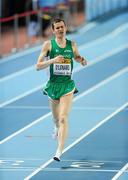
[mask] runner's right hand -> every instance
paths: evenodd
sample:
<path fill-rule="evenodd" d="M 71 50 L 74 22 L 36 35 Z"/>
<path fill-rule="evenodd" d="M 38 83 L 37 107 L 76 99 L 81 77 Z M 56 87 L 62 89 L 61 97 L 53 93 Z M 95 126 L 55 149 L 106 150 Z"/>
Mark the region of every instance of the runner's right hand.
<path fill-rule="evenodd" d="M 65 58 L 61 55 L 58 56 L 54 58 L 54 63 L 63 63 L 65 59 L 63 59 Z"/>

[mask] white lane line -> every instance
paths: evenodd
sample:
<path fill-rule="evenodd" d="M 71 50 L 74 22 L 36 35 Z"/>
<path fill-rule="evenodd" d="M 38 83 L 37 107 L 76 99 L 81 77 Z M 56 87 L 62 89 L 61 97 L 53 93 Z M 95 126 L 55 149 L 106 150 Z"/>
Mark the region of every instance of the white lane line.
<path fill-rule="evenodd" d="M 18 161 L 16 160 L 21 161 L 38 161 L 47 160 L 43 158 L 21 158 L 23 157 L 11 158 L 13 157 L 9 158 L 5 157 L 6 158 L 0 157 L 0 162 L 4 162 L 13 161 Z M 118 161 L 116 162 L 120 162 L 122 161 Z"/>
<path fill-rule="evenodd" d="M 128 173 L 128 162 L 116 175 L 111 179 L 113 180 L 117 180 L 123 173 L 127 171 Z"/>
<path fill-rule="evenodd" d="M 86 44 L 80 45 L 79 47 L 79 51 L 83 49 L 88 48 L 94 45 L 96 45 L 103 42 L 104 41 L 108 39 L 110 39 L 117 36 L 118 35 L 122 32 L 126 30 L 128 27 L 128 23 L 126 23 L 122 25 L 110 33 L 104 36 L 93 41 Z M 18 76 L 26 72 L 34 69 L 35 68 L 35 64 L 33 67 L 33 65 L 29 67 L 21 70 L 17 72 L 10 74 L 2 78 L 1 78 L 0 82 L 2 82 L 10 79 L 16 77 L 14 76 Z"/>
<path fill-rule="evenodd" d="M 119 108 L 114 112 L 108 116 L 95 126 L 90 130 L 84 134 L 70 145 L 66 148 L 64 149 L 63 153 L 67 152 L 67 151 L 77 144 L 85 138 L 92 133 L 98 128 L 109 120 L 124 109 L 124 108 L 128 106 L 128 102 L 126 103 Z M 31 178 L 39 172 L 41 171 L 52 162 L 55 160 L 51 159 L 45 163 L 38 168 L 25 178 L 24 180 L 30 180 L 30 178 Z"/>
<path fill-rule="evenodd" d="M 68 167 L 67 169 L 65 168 L 66 169 L 62 168 L 46 168 L 42 171 L 47 172 L 62 172 L 60 171 L 65 172 L 75 172 L 73 171 L 78 172 L 111 172 L 115 173 L 119 171 L 118 169 L 112 169 L 114 170 L 110 169 L 97 169 L 92 167 L 92 169 L 90 168 L 82 168 L 84 169 L 80 168 L 82 169 L 78 168 L 74 168 L 76 167 L 72 168 Z M 19 172 L 24 171 L 31 171 L 35 169 L 37 167 L 33 166 L 32 167 L 26 166 L 19 166 L 18 168 L 18 163 L 16 167 L 9 166 L 11 167 L 2 167 L 1 166 L 0 171 L 21 171 Z M 24 180 L 31 180 L 26 178 L 25 178 Z M 128 171 L 124 171 L 127 172 L 128 172 Z M 98 166 L 97 168 L 99 168 Z"/>
<path fill-rule="evenodd" d="M 91 107 L 87 106 L 88 107 L 84 106 L 86 107 L 81 106 L 83 107 L 79 106 L 74 106 L 73 105 L 72 110 L 99 110 L 103 111 L 110 110 L 114 110 L 118 108 L 118 106 L 116 107 L 117 106 L 113 107 L 109 106 L 110 107 L 105 106 L 107 107 L 99 106 L 89 106 Z M 5 109 L 25 109 L 25 110 L 29 109 L 34 110 L 32 109 L 36 110 L 43 109 L 41 110 L 45 109 L 49 109 L 50 111 L 50 107 L 48 106 L 26 106 L 28 105 L 24 106 L 20 106 L 22 105 L 16 106 L 12 106 L 14 105 L 10 106 L 6 106 L 2 108 Z M 125 110 L 126 112 L 128 109 L 127 107 Z"/>
<path fill-rule="evenodd" d="M 126 23 L 122 25 L 115 29 L 110 33 L 97 39 L 86 44 L 84 44 L 80 46 L 80 50 L 87 48 L 91 48 L 89 47 L 96 45 L 97 47 L 98 44 L 104 42 L 102 41 L 106 41 L 106 40 L 115 38 L 115 37 L 127 29 L 128 29 L 128 23 Z"/>
<path fill-rule="evenodd" d="M 14 58 L 17 58 L 30 54 L 40 50 L 42 46 L 43 45 L 39 45 L 39 46 L 31 48 L 28 49 L 13 55 L 10 57 L 6 57 L 2 59 L 4 60 L 0 61 L 0 64 L 7 62 L 11 60 L 14 60 Z M 83 27 L 80 28 L 82 29 L 77 32 L 79 33 L 84 33 L 95 27 L 97 24 L 96 22 L 91 23 L 93 22 L 87 24 Z M 73 35 L 68 35 L 71 36 Z M 76 33 L 75 35 L 77 35 Z"/>
<path fill-rule="evenodd" d="M 5 102 L 0 104 L 0 108 L 2 108 L 2 107 L 7 105 L 22 98 L 27 96 L 37 91 L 43 87 L 43 84 L 37 87 L 22 94 L 18 96 L 16 96 L 16 97 L 9 100 Z"/>
<path fill-rule="evenodd" d="M 94 86 L 84 92 L 77 96 L 73 99 L 74 102 L 81 98 L 82 97 L 94 91 L 104 85 L 116 78 L 127 72 L 128 72 L 128 67 L 126 68 L 125 68 L 122 70 L 118 72 L 112 76 L 108 78 L 107 78 Z M 0 144 L 2 144 L 14 137 L 24 131 L 36 124 L 45 119 L 45 118 L 50 116 L 51 115 L 51 111 L 50 113 L 48 113 L 45 115 L 34 121 L 30 124 L 26 126 L 18 131 L 12 134 L 1 141 L 0 140 Z"/>
<path fill-rule="evenodd" d="M 3 77 L 3 78 L 0 79 L 0 83 L 4 82 L 5 81 L 9 80 L 17 76 L 19 76 L 30 71 L 35 70 L 36 72 L 36 68 L 35 65 L 31 65 L 33 66 L 30 66 L 21 70 L 20 70 L 16 72 Z"/>
<path fill-rule="evenodd" d="M 85 163 L 83 162 L 87 163 L 85 162 L 90 163 L 92 162 L 97 163 L 105 163 L 118 164 L 122 164 L 125 162 L 121 161 L 116 161 L 102 160 L 104 159 L 100 160 L 96 160 L 90 159 L 86 160 L 76 159 L 62 159 L 61 162 L 74 162 L 72 163 L 76 162 L 74 163 L 80 163 L 78 162 L 83 163 L 81 162 Z M 10 158 L 4 157 L 6 158 L 0 157 L 0 163 L 13 162 L 20 162 L 31 161 L 35 162 L 33 161 L 43 161 L 47 159 L 48 158 L 25 158 L 21 157 L 13 158 L 12 157 Z"/>
<path fill-rule="evenodd" d="M 93 61 L 89 62 L 90 63 L 86 66 L 82 67 L 80 66 L 75 68 L 74 71 L 75 73 L 80 71 L 81 70 L 85 68 L 89 68 L 88 67 L 93 65 L 97 63 L 110 57 L 116 54 L 120 53 L 120 52 L 125 50 L 128 49 L 128 43 L 124 44 L 116 48 L 109 52 L 103 54 L 91 60 Z"/>
<path fill-rule="evenodd" d="M 76 35 L 75 33 L 75 36 L 79 34 L 81 35 L 85 33 L 98 25 L 98 23 L 96 22 L 92 22 L 88 24 L 87 24 L 83 27 L 81 27 L 78 31 Z"/>
<path fill-rule="evenodd" d="M 88 94 L 94 91 L 104 85 L 116 78 L 122 75 L 123 74 L 128 72 L 128 67 L 127 67 L 123 69 L 113 75 L 108 78 L 107 78 L 94 86 L 84 92 L 79 95 L 75 97 L 75 101 Z"/>
<path fill-rule="evenodd" d="M 51 112 L 50 112 L 46 114 L 37 119 L 28 125 L 21 129 L 12 134 L 1 141 L 0 140 L 0 145 L 6 142 L 19 134 L 23 132 L 29 128 L 33 126 L 41 121 L 43 121 L 43 120 L 51 115 Z"/>
<path fill-rule="evenodd" d="M 123 44 L 125 45 L 122 45 L 119 47 L 115 49 L 114 49 L 108 53 L 106 53 L 102 55 L 97 57 L 91 62 L 86 66 L 85 67 L 81 67 L 81 66 L 74 69 L 73 74 L 80 71 L 81 70 L 85 68 L 89 68 L 89 67 L 94 65 L 99 62 L 106 59 L 107 58 L 108 58 L 128 48 L 128 44 Z M 42 88 L 44 86 L 42 85 L 40 86 L 39 86 L 35 88 L 20 95 L 15 97 L 16 98 L 9 99 L 11 100 L 5 101 L 6 102 L 0 104 L 0 108 L 9 104 L 26 96 Z"/>
<path fill-rule="evenodd" d="M 9 61 L 14 60 L 17 58 L 24 57 L 22 56 L 28 55 L 40 50 L 42 46 L 43 45 L 37 45 L 39 46 L 28 48 L 30 49 L 24 50 L 22 51 L 7 57 L 3 58 L 2 59 L 0 62 L 0 64 L 5 63 Z"/>
<path fill-rule="evenodd" d="M 92 60 L 89 64 L 89 66 L 92 64 L 94 64 L 106 58 L 111 56 L 124 50 L 128 48 L 128 43 L 124 44 L 116 48 L 109 52 L 103 54 L 93 59 Z M 23 74 L 28 72 L 29 71 L 35 70 L 36 72 L 35 64 L 33 67 L 33 65 L 28 68 L 24 68 L 26 69 L 21 70 L 10 75 L 8 75 L 0 79 L 0 83 L 7 80 L 14 78 L 15 76 L 19 76 Z M 78 71 L 76 69 L 83 69 L 80 67 L 79 67 L 74 70 L 74 72 Z"/>
<path fill-rule="evenodd" d="M 43 45 L 39 45 L 39 46 L 31 48 L 30 50 L 30 48 L 21 52 L 18 52 L 18 53 L 11 56 L 12 57 L 6 57 L 2 59 L 4 60 L 0 61 L 0 64 L 4 63 L 11 60 L 14 60 L 14 58 L 18 58 L 23 56 L 26 55 L 33 53 L 40 50 L 42 46 Z M 93 23 L 91 22 L 92 23 L 88 23 L 84 26 L 86 27 L 80 28 L 82 29 L 77 32 L 84 33 L 93 28 L 95 28 L 93 27 L 100 25 L 98 23 L 94 21 Z M 118 28 L 117 26 L 116 28 Z"/>

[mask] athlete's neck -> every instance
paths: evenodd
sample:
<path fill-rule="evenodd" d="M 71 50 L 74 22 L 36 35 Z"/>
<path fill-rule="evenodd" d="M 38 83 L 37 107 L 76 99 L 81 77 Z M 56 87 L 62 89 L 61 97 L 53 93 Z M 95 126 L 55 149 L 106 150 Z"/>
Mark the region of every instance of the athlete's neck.
<path fill-rule="evenodd" d="M 65 47 L 66 45 L 66 39 L 64 38 L 57 38 L 55 39 L 58 45 L 62 47 Z"/>

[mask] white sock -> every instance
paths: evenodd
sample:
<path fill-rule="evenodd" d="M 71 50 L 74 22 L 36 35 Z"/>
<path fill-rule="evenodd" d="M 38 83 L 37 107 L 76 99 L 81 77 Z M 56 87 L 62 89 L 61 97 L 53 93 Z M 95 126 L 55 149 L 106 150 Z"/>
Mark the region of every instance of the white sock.
<path fill-rule="evenodd" d="M 61 152 L 58 148 L 55 155 L 55 157 L 56 157 L 60 159 L 61 154 L 62 156 L 62 150 Z"/>
<path fill-rule="evenodd" d="M 52 135 L 53 139 L 56 139 L 58 136 L 58 129 L 55 125 L 54 130 Z"/>

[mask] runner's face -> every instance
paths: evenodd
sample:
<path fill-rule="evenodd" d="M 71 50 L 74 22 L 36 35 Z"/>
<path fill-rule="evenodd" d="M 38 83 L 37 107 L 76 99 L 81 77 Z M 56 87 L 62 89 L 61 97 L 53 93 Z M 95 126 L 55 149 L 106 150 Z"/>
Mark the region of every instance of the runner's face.
<path fill-rule="evenodd" d="M 59 22 L 54 24 L 54 26 L 53 33 L 54 33 L 56 37 L 64 37 L 66 33 L 67 28 L 66 27 L 63 21 L 61 21 Z"/>

